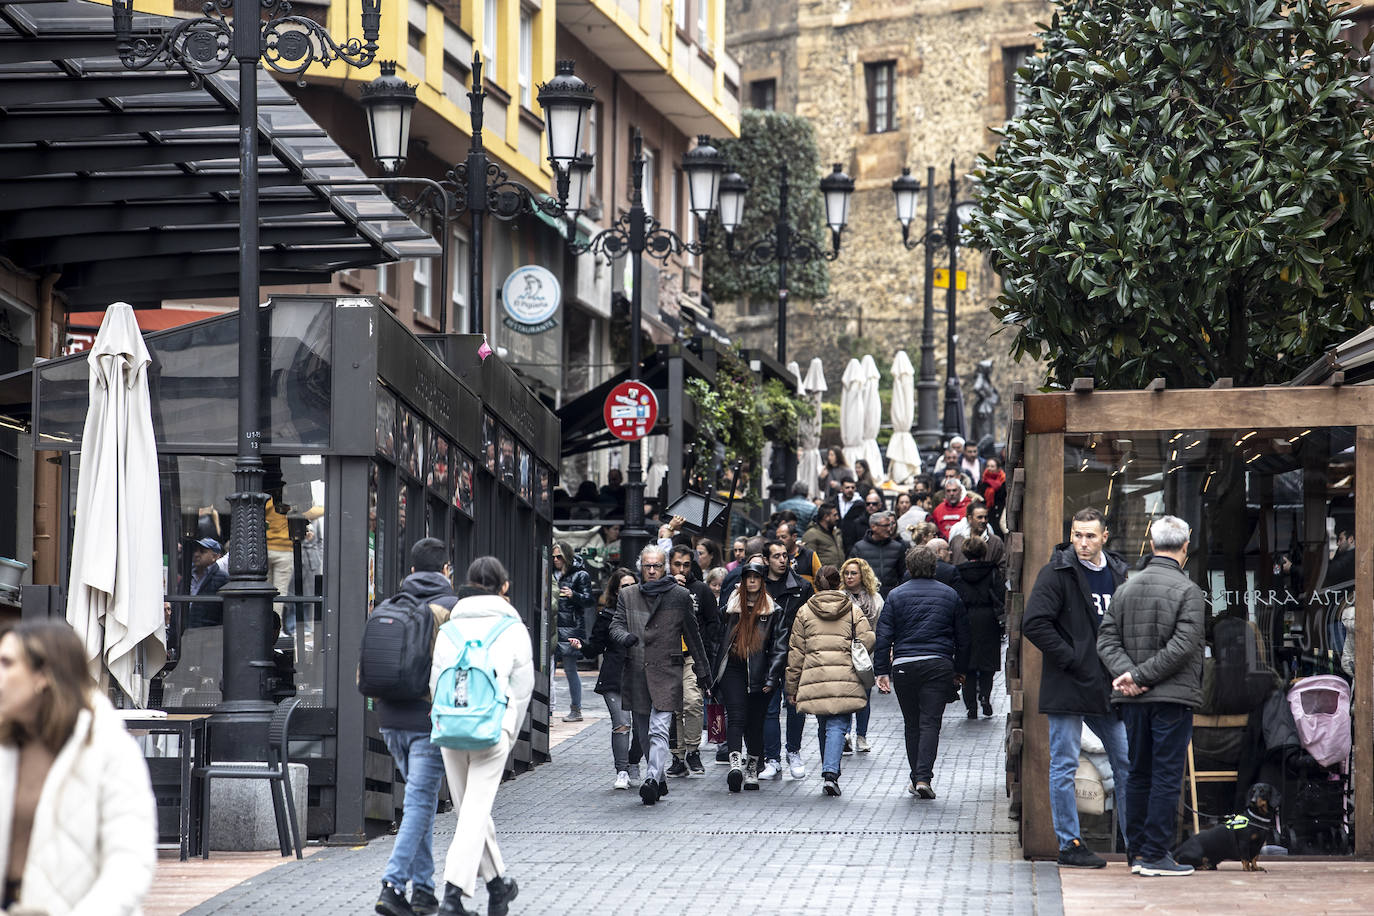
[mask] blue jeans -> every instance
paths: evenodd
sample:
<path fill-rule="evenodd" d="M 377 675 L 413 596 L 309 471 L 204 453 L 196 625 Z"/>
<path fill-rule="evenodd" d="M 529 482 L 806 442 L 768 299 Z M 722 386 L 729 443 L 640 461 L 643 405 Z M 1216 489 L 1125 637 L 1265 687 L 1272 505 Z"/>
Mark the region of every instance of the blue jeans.
<path fill-rule="evenodd" d="M 771 691 L 764 726 L 764 734 L 763 739 L 765 760 L 781 760 L 782 736 L 779 724 L 779 713 L 783 704 L 783 692 L 780 686 Z M 786 750 L 790 753 L 799 753 L 805 724 L 806 714 L 797 712 L 794 706 L 789 703 L 786 707 Z"/>
<path fill-rule="evenodd" d="M 582 686 L 577 665 L 581 654 L 580 650 L 573 649 L 569 646 L 566 650 L 559 650 L 560 661 L 567 680 L 569 695 L 569 702 L 571 710 L 581 711 L 582 701 Z"/>
<path fill-rule="evenodd" d="M 1140 857 L 1149 862 L 1159 859 L 1171 849 L 1177 824 L 1177 809 L 1182 788 L 1187 749 L 1191 739 L 1193 716 L 1192 709 L 1180 704 L 1163 702 L 1123 703 L 1121 709 L 1129 742 L 1131 774 L 1127 787 L 1128 804 L 1133 815 L 1127 826 L 1126 837 L 1130 855 Z"/>
<path fill-rule="evenodd" d="M 871 714 L 871 698 L 872 688 L 868 688 L 865 692 L 868 699 L 865 706 L 854 714 L 855 723 L 854 732 L 858 737 L 866 737 Z"/>
<path fill-rule="evenodd" d="M 417 732 L 383 728 L 381 734 L 405 782 L 403 815 L 383 879 L 404 892 L 408 881 L 416 889 L 434 892 L 434 871 L 432 826 L 435 818 L 439 788 L 445 771 L 439 747 L 431 743 L 429 731 Z"/>
<path fill-rule="evenodd" d="M 1049 782 L 1052 817 L 1059 848 L 1064 849 L 1081 836 L 1075 790 L 1075 776 L 1080 756 L 1082 728 L 1085 724 L 1103 743 L 1113 771 L 1116 817 L 1123 835 L 1129 837 L 1127 812 L 1134 809 L 1128 805 L 1127 783 L 1131 769 L 1128 753 L 1126 726 L 1115 714 L 1083 716 L 1047 715 L 1049 726 Z"/>
<path fill-rule="evenodd" d="M 851 714 L 818 716 L 818 730 L 823 773 L 840 774 L 845 735 L 849 726 Z"/>

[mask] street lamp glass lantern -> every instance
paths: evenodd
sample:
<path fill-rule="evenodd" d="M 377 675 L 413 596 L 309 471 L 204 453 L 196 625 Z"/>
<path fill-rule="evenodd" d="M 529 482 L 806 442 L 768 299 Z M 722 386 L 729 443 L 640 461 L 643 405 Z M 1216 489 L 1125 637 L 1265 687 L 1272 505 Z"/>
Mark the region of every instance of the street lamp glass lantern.
<path fill-rule="evenodd" d="M 586 209 L 586 200 L 588 189 L 591 184 L 591 176 L 594 166 L 594 159 L 589 153 L 583 152 L 572 164 L 570 171 L 568 197 L 565 210 L 570 217 L 575 217 Z"/>
<path fill-rule="evenodd" d="M 901 176 L 893 181 L 891 186 L 895 201 L 897 219 L 904 229 L 909 226 L 915 217 L 920 189 L 920 181 L 911 177 L 909 168 L 903 168 Z"/>
<path fill-rule="evenodd" d="M 540 86 L 537 98 L 546 118 L 547 126 L 546 131 L 550 162 L 559 169 L 568 171 L 583 149 L 589 111 L 594 103 L 594 90 L 574 74 L 574 61 L 561 59 L 557 64 L 555 78 Z"/>
<path fill-rule="evenodd" d="M 706 135 L 700 135 L 696 147 L 683 155 L 683 170 L 687 174 L 690 208 L 697 219 L 704 221 L 716 207 L 718 202 L 720 180 L 725 170 L 725 161 Z"/>
<path fill-rule="evenodd" d="M 742 220 L 745 197 L 749 188 L 748 183 L 735 171 L 721 177 L 718 188 L 719 215 L 722 226 L 727 233 L 732 234 L 737 230 Z"/>
<path fill-rule="evenodd" d="M 820 181 L 820 188 L 824 196 L 826 213 L 826 221 L 832 232 L 837 234 L 843 231 L 847 224 L 850 201 L 855 187 L 852 179 L 842 171 L 841 164 L 836 163 L 833 168 L 833 172 Z"/>
<path fill-rule="evenodd" d="M 417 100 L 415 85 L 409 84 L 395 75 L 396 65 L 395 61 L 381 61 L 381 75 L 362 87 L 361 100 L 366 112 L 373 155 L 383 172 L 393 174 L 402 171 L 406 162 L 411 115 Z"/>

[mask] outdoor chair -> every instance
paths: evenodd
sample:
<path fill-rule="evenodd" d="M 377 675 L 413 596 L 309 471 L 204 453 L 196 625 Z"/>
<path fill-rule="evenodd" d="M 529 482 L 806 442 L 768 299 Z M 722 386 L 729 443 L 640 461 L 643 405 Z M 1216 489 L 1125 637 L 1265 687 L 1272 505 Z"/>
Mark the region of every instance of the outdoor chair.
<path fill-rule="evenodd" d="M 302 842 L 294 805 L 289 774 L 289 721 L 301 698 L 292 697 L 282 700 L 273 714 L 268 727 L 267 761 L 264 767 L 232 763 L 208 765 L 193 770 L 193 777 L 202 780 L 202 827 L 202 858 L 209 859 L 208 826 L 210 822 L 210 787 L 212 779 L 268 779 L 282 857 L 289 856 L 293 845 L 297 859 L 302 858 Z"/>

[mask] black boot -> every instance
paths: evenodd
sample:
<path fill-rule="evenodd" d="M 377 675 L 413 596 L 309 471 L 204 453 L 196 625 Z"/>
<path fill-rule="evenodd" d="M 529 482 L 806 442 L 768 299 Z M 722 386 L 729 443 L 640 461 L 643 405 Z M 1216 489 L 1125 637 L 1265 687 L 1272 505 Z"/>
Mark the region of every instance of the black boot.
<path fill-rule="evenodd" d="M 487 882 L 487 887 L 489 895 L 488 916 L 507 916 L 510 901 L 516 898 L 518 894 L 518 885 L 514 879 L 506 877 L 496 877 Z"/>
<path fill-rule="evenodd" d="M 462 901 L 462 892 L 457 886 L 446 882 L 445 884 L 443 900 L 437 912 L 437 916 L 475 916 L 474 912 L 464 907 Z"/>

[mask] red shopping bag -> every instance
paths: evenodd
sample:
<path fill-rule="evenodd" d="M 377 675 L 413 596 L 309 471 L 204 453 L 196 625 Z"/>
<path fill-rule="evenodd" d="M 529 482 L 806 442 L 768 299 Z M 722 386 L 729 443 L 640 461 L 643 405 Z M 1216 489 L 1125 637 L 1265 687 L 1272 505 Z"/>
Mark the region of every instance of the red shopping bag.
<path fill-rule="evenodd" d="M 706 704 L 706 714 L 708 737 L 708 743 L 719 744 L 726 742 L 727 738 L 726 721 L 724 708 L 721 703 L 711 702 Z"/>

